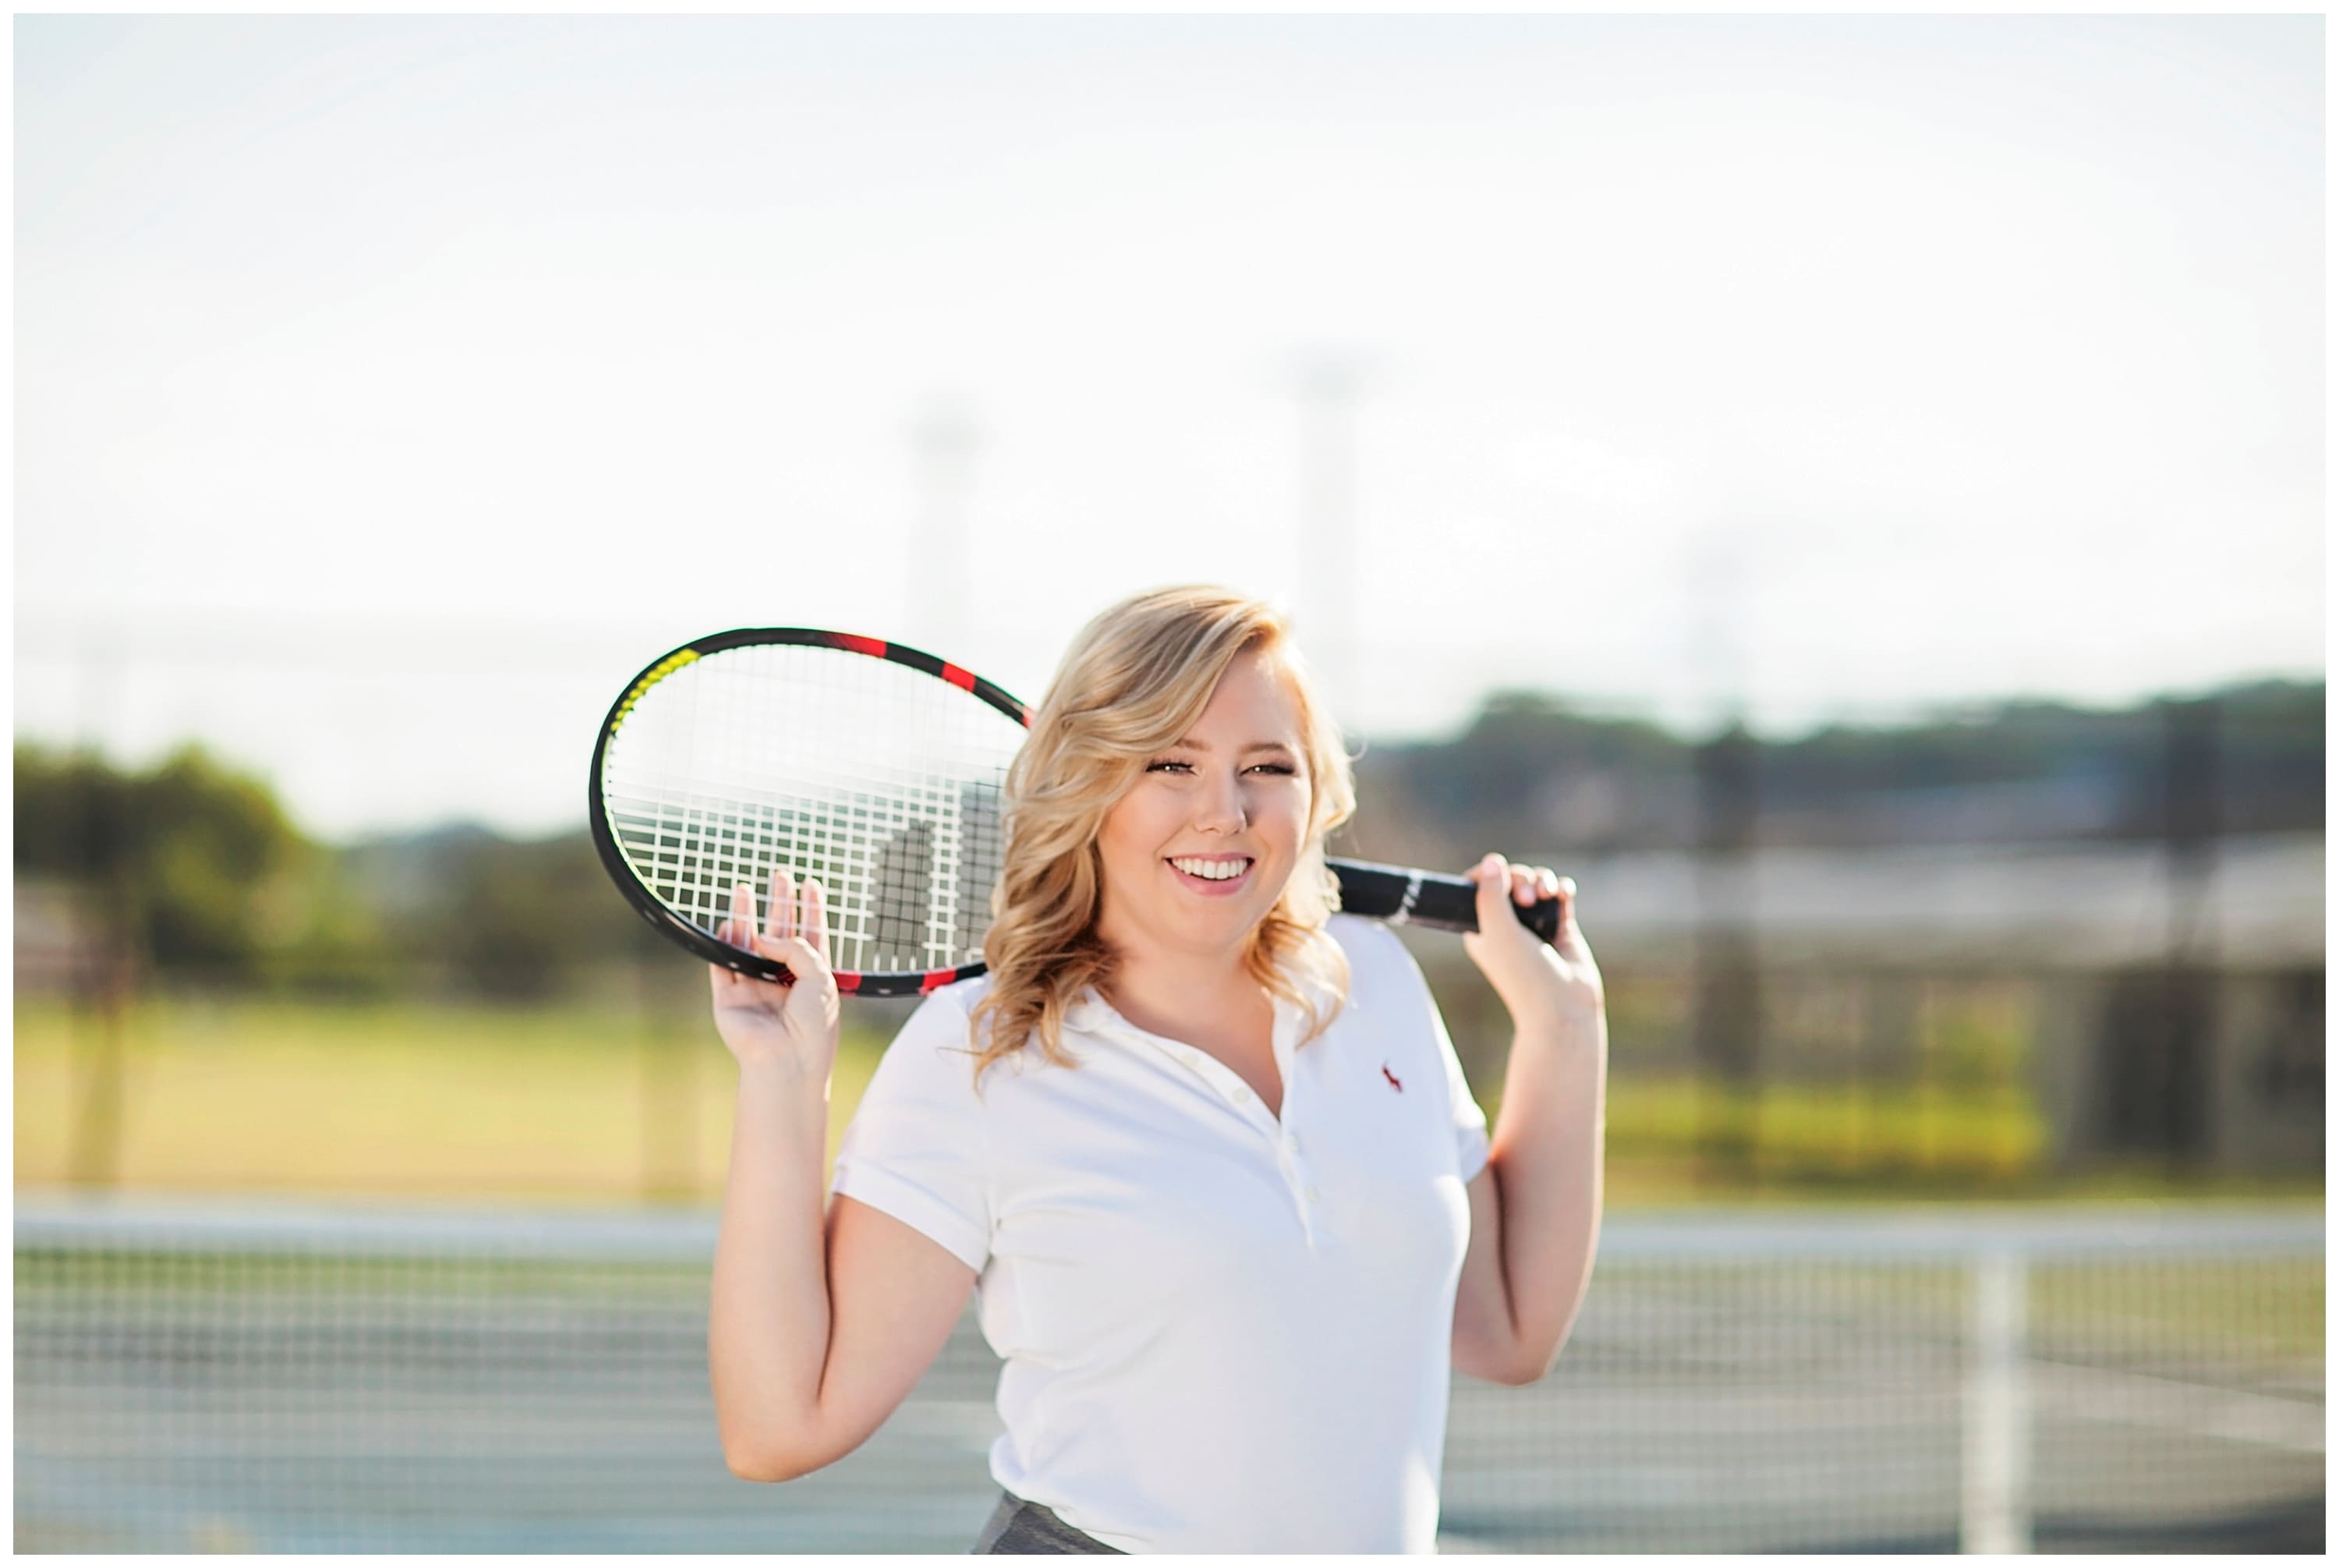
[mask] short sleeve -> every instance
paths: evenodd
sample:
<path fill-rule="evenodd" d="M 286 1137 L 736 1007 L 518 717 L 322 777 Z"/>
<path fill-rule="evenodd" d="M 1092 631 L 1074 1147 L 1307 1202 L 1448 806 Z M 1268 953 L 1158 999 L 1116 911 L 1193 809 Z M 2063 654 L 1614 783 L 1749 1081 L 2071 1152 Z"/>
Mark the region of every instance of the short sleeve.
<path fill-rule="evenodd" d="M 902 1028 L 878 1064 L 840 1145 L 832 1189 L 883 1211 L 922 1232 L 980 1273 L 990 1254 L 989 1147 L 981 1102 L 975 1092 L 966 1002 L 952 987 L 930 995 Z"/>
<path fill-rule="evenodd" d="M 1416 969 L 1416 974 L 1436 1039 L 1447 1084 L 1460 1178 L 1466 1185 L 1478 1175 L 1487 1163 L 1490 1144 L 1485 1116 L 1474 1099 L 1457 1053 L 1436 1002 Z"/>
<path fill-rule="evenodd" d="M 1475 1178 L 1487 1163 L 1489 1145 L 1486 1118 L 1474 1098 L 1436 999 L 1412 954 L 1394 932 L 1385 926 L 1358 921 L 1348 943 L 1353 960 L 1356 947 L 1370 942 L 1382 949 L 1375 963 L 1385 968 L 1390 991 L 1402 994 L 1401 1014 L 1418 1019 L 1435 1045 L 1446 1081 L 1459 1175 L 1466 1184 Z M 1335 917 L 1343 924 L 1347 917 Z"/>

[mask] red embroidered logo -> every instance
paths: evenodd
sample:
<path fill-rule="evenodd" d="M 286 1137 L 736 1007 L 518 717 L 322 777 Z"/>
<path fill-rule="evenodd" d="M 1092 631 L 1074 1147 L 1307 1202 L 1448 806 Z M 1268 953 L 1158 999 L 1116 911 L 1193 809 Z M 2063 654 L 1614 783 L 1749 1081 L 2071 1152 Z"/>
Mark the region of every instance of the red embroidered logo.
<path fill-rule="evenodd" d="M 1403 1087 L 1401 1082 L 1390 1070 L 1385 1061 L 1382 1070 L 1384 1075 L 1396 1091 L 1402 1092 Z"/>

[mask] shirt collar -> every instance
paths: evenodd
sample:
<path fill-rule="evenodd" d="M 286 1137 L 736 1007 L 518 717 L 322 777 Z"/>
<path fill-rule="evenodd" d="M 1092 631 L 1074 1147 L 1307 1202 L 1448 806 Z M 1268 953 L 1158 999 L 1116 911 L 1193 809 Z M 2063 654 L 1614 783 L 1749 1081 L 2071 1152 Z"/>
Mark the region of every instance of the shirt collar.
<path fill-rule="evenodd" d="M 1068 1005 L 1062 1021 L 1065 1029 L 1081 1033 L 1095 1034 L 1129 1026 L 1091 986 L 1086 989 Z"/>
<path fill-rule="evenodd" d="M 1148 1040 L 1159 1039 L 1125 1020 L 1093 987 L 1088 987 L 1067 1007 L 1063 1021 L 1065 1029 L 1084 1034 Z M 1278 1048 L 1287 1050 L 1297 1043 L 1303 1021 L 1300 1007 L 1283 997 L 1269 996 L 1274 1011 L 1274 1032 Z M 1328 1013 L 1336 1000 L 1328 985 L 1311 977 L 1298 977 L 1297 982 L 1316 1002 L 1320 1017 Z"/>

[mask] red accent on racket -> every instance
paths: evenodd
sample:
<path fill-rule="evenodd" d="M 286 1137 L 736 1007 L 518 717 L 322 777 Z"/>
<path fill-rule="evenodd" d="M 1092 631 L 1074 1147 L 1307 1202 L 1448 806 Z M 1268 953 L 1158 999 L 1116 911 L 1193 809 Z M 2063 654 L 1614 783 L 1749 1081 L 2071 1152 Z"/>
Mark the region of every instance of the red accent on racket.
<path fill-rule="evenodd" d="M 735 883 L 745 881 L 764 903 L 775 869 L 823 881 L 829 920 L 829 957 L 842 994 L 916 996 L 982 972 L 982 946 L 1004 846 L 1004 781 L 1032 711 L 993 684 L 930 654 L 870 636 L 810 628 L 752 628 L 701 638 L 657 660 L 628 684 L 603 723 L 592 762 L 587 814 L 596 847 L 613 883 L 653 927 L 701 958 L 767 981 L 790 978 L 784 965 L 720 940 Z M 1463 931 L 1475 930 L 1476 887 L 1465 877 L 1332 860 L 1344 908 L 1354 913 Z M 1548 941 L 1557 931 L 1556 898 L 1516 913 Z"/>

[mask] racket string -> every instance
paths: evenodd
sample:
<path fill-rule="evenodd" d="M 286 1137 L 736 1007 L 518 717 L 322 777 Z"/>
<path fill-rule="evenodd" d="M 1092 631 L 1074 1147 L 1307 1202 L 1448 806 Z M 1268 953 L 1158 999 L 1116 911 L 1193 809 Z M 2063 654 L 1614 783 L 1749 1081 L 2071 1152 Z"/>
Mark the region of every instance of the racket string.
<path fill-rule="evenodd" d="M 661 904 L 711 937 L 728 916 L 733 885 L 744 880 L 755 890 L 759 922 L 765 919 L 772 869 L 820 877 L 828 894 L 832 962 L 841 973 L 920 973 L 976 962 L 1003 853 L 1002 780 L 1025 732 L 1014 719 L 922 671 L 854 652 L 794 645 L 755 645 L 711 654 L 668 676 L 638 700 L 605 751 L 604 804 L 621 855 Z"/>

